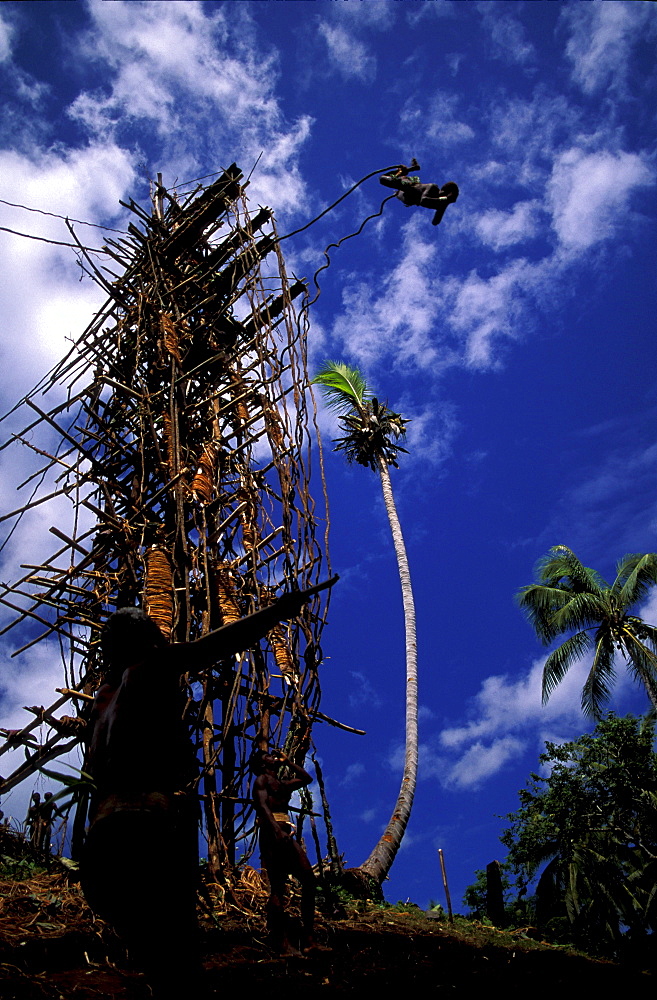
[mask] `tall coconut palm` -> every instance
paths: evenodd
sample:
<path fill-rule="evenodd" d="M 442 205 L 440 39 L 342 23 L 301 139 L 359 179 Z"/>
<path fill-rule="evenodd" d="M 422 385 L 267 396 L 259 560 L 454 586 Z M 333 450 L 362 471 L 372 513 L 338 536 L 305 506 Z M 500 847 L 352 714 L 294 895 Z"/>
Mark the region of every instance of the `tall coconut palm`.
<path fill-rule="evenodd" d="M 389 465 L 397 466 L 397 453 L 406 451 L 399 443 L 405 436 L 407 420 L 378 401 L 372 394 L 359 370 L 342 363 L 326 361 L 312 383 L 321 387 L 328 406 L 339 414 L 345 435 L 335 441 L 335 450 L 344 452 L 347 460 L 366 466 L 379 473 L 385 505 L 391 529 L 401 583 L 406 639 L 406 697 L 405 756 L 402 782 L 394 811 L 386 829 L 368 858 L 360 869 L 381 884 L 390 869 L 400 845 L 409 819 L 416 786 L 418 757 L 417 653 L 416 644 L 415 609 L 407 556 L 390 480 Z"/>
<path fill-rule="evenodd" d="M 594 570 L 584 566 L 569 548 L 558 544 L 537 565 L 537 581 L 518 591 L 517 599 L 540 639 L 548 646 L 559 636 L 569 632 L 574 633 L 549 655 L 544 666 L 542 694 L 544 704 L 575 661 L 593 651 L 593 661 L 582 692 L 582 711 L 599 720 L 604 704 L 608 701 L 615 674 L 615 662 L 618 652 L 630 671 L 644 686 L 653 707 L 657 712 L 657 629 L 628 611 L 646 597 L 651 586 L 657 583 L 657 553 L 626 555 L 617 563 L 615 581 L 610 585 Z"/>

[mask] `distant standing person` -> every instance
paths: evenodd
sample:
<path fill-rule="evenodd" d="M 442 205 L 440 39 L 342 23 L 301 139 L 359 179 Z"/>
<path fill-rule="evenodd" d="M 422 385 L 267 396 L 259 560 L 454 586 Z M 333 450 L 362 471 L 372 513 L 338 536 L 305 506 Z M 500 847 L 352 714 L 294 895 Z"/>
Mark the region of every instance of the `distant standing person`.
<path fill-rule="evenodd" d="M 266 870 L 270 885 L 270 895 L 267 907 L 268 927 L 273 944 L 283 954 L 293 955 L 299 953 L 289 940 L 285 924 L 284 902 L 286 881 L 289 874 L 297 878 L 301 886 L 302 948 L 309 950 L 316 947 L 313 934 L 315 898 L 315 875 L 305 852 L 294 836 L 294 825 L 288 813 L 290 798 L 293 792 L 310 784 L 313 778 L 301 767 L 293 762 L 281 751 L 256 750 L 251 760 L 251 769 L 256 776 L 252 792 L 257 817 L 262 866 Z M 293 773 L 294 777 L 282 779 L 277 776 L 281 765 L 286 765 Z"/>
<path fill-rule="evenodd" d="M 32 795 L 25 822 L 25 826 L 31 846 L 36 850 L 42 850 L 43 829 L 44 821 L 43 822 L 41 799 L 40 793 L 36 792 Z"/>
<path fill-rule="evenodd" d="M 197 802 L 184 791 L 197 772 L 197 761 L 182 716 L 181 674 L 198 672 L 253 646 L 280 621 L 295 617 L 314 594 L 336 583 L 337 577 L 315 587 L 286 594 L 270 606 L 189 643 L 168 643 L 153 620 L 138 608 L 122 608 L 108 618 L 102 641 L 105 676 L 95 700 L 90 721 L 89 769 L 95 785 L 90 814 L 90 824 L 81 860 L 82 888 L 92 909 L 114 926 L 144 968 L 152 984 L 164 993 L 188 983 L 199 969 L 196 915 L 196 893 L 198 868 Z"/>

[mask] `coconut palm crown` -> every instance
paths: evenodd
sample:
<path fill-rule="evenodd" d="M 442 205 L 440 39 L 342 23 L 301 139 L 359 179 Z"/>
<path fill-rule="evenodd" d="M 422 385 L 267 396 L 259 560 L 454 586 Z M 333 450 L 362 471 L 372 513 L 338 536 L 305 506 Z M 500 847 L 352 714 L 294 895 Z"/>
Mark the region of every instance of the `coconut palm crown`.
<path fill-rule="evenodd" d="M 409 819 L 417 780 L 418 744 L 417 660 L 415 610 L 407 555 L 393 494 L 388 465 L 397 466 L 397 454 L 404 450 L 397 442 L 404 437 L 407 421 L 373 396 L 359 370 L 339 362 L 326 362 L 312 382 L 320 386 L 328 406 L 339 414 L 345 436 L 335 441 L 335 450 L 343 451 L 347 459 L 378 471 L 396 555 L 401 586 L 405 628 L 406 681 L 405 694 L 405 748 L 403 776 L 396 804 L 387 827 L 360 870 L 381 884 L 391 867 L 402 840 Z"/>
<path fill-rule="evenodd" d="M 381 403 L 371 393 L 360 371 L 343 363 L 326 361 L 312 382 L 321 386 L 327 406 L 339 414 L 339 418 L 346 433 L 344 437 L 334 439 L 335 450 L 344 452 L 348 462 L 356 462 L 375 471 L 379 470 L 378 457 L 382 457 L 386 464 L 398 468 L 397 460 L 398 452 L 407 452 L 398 442 L 405 437 L 408 420 Z"/>
<path fill-rule="evenodd" d="M 645 688 L 653 707 L 657 712 L 657 628 L 629 612 L 632 607 L 646 598 L 651 587 L 657 583 L 657 553 L 626 555 L 617 563 L 615 581 L 610 586 L 596 570 L 585 567 L 569 548 L 558 544 L 539 562 L 536 571 L 537 581 L 521 589 L 517 595 L 518 602 L 544 644 L 549 646 L 559 635 L 574 632 L 547 657 L 543 672 L 542 696 L 544 704 L 573 664 L 589 652 L 593 651 L 593 661 L 582 692 L 582 709 L 585 714 L 599 719 L 610 694 L 616 671 L 616 659 L 618 653 L 632 674 Z"/>

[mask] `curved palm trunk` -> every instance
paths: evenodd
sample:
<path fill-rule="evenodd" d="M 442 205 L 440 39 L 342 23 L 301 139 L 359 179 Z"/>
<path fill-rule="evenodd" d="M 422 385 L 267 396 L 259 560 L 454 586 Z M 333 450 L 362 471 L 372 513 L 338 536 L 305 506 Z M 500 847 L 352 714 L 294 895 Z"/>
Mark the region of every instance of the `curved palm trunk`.
<path fill-rule="evenodd" d="M 380 455 L 377 460 L 384 500 L 393 538 L 401 584 L 406 636 L 406 711 L 404 771 L 396 805 L 387 827 L 380 839 L 361 869 L 380 883 L 384 880 L 392 865 L 400 845 L 409 819 L 416 787 L 418 760 L 417 648 L 416 643 L 415 609 L 406 550 L 392 491 L 388 465 Z"/>

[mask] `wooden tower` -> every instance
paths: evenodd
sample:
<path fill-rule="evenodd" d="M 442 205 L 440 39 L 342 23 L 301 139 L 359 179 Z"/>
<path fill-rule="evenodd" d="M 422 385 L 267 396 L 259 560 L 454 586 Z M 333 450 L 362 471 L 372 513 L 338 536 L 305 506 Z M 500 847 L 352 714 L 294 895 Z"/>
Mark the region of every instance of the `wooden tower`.
<path fill-rule="evenodd" d="M 7 738 L 0 752 L 15 748 L 40 726 L 42 738 L 0 788 L 1 794 L 83 739 L 83 720 L 99 680 L 99 638 L 105 618 L 119 606 L 139 605 L 147 611 L 170 641 L 190 640 L 265 605 L 284 590 L 311 586 L 330 573 L 324 537 L 329 521 L 323 498 L 319 516 L 308 488 L 314 416 L 306 372 L 307 300 L 305 283 L 288 279 L 271 210 L 249 214 L 241 171 L 233 164 L 211 185 L 197 188 L 182 202 L 157 182 L 150 214 L 130 201 L 135 218 L 125 239 L 108 240 L 103 249 L 114 271 L 98 265 L 80 244 L 82 266 L 106 291 L 108 299 L 65 359 L 11 411 L 11 426 L 23 425 L 3 446 L 30 448 L 42 461 L 23 488 L 30 497 L 3 519 L 11 524 L 58 496 L 70 500 L 70 524 L 50 527 L 59 545 L 48 559 L 23 564 L 24 576 L 0 589 L 0 602 L 13 613 L 3 633 L 15 628 L 22 641 L 18 654 L 46 637 L 57 636 L 63 663 L 61 698 L 48 708 L 33 707 L 30 724 Z M 321 642 L 326 606 L 317 596 L 294 622 L 276 627 L 264 641 L 229 665 L 206 670 L 200 682 L 187 685 L 186 719 L 197 748 L 198 773 L 194 786 L 202 802 L 210 870 L 215 878 L 230 869 L 238 843 L 244 851 L 252 823 L 248 799 L 248 758 L 254 744 L 270 741 L 304 757 L 312 724 L 319 715 Z M 76 708 L 62 719 L 53 715 L 70 699 Z"/>

